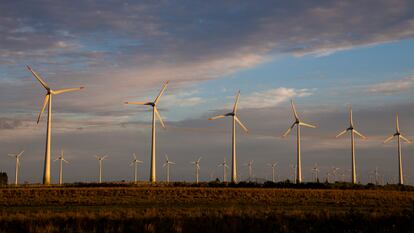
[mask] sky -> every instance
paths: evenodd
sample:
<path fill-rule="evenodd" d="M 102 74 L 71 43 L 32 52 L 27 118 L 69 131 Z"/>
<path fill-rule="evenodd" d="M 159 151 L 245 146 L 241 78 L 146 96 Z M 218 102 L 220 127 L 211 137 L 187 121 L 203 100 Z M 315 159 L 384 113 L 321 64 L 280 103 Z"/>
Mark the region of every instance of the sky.
<path fill-rule="evenodd" d="M 24 150 L 21 162 L 20 182 L 40 183 L 42 179 L 46 125 L 45 115 L 35 124 L 46 92 L 27 69 L 28 64 L 54 89 L 85 86 L 82 91 L 62 94 L 53 98 L 52 160 L 63 150 L 70 163 L 64 165 L 64 182 L 95 182 L 98 176 L 98 163 L 93 155 L 107 155 L 104 165 L 104 181 L 132 180 L 134 171 L 129 166 L 134 152 L 144 162 L 139 167 L 139 179 L 148 181 L 151 143 L 150 109 L 143 106 L 124 105 L 123 101 L 153 101 L 166 79 L 171 81 L 159 104 L 159 110 L 166 123 L 166 130 L 157 125 L 157 180 L 165 180 L 165 171 L 162 167 L 166 153 L 176 164 L 171 167 L 171 179 L 175 181 L 194 181 L 194 167 L 190 162 L 201 156 L 201 181 L 222 177 L 222 170 L 216 166 L 225 158 L 231 162 L 231 119 L 208 121 L 209 117 L 230 111 L 237 91 L 241 91 L 239 117 L 250 131 L 247 135 L 238 128 L 237 141 L 239 181 L 248 177 L 247 161 L 254 160 L 253 175 L 258 178 L 271 179 L 270 163 L 278 162 L 277 173 L 279 181 L 291 177 L 291 166 L 296 163 L 296 139 L 294 131 L 288 138 L 281 138 L 282 133 L 294 122 L 289 100 L 294 99 L 300 116 L 307 122 L 317 125 L 316 129 L 302 129 L 302 166 L 304 181 L 312 181 L 312 169 L 317 163 L 322 180 L 335 167 L 339 168 L 337 179 L 350 180 L 351 158 L 349 136 L 336 139 L 335 135 L 348 126 L 347 113 L 349 104 L 353 106 L 355 127 L 368 138 L 356 141 L 356 156 L 358 180 L 363 183 L 369 182 L 376 167 L 386 182 L 396 182 L 398 177 L 398 163 L 395 140 L 385 145 L 381 142 L 395 131 L 395 113 L 399 113 L 402 132 L 414 141 L 414 94 L 414 2 L 407 0 L 321 1 L 109 1 L 105 0 L 71 1 L 5 1 L 0 2 L 0 144 L 0 170 L 8 173 L 10 181 L 14 180 L 14 160 L 7 155 Z M 414 146 L 403 143 L 403 160 L 406 183 L 414 185 Z M 58 181 L 58 163 L 52 161 L 52 182 Z"/>

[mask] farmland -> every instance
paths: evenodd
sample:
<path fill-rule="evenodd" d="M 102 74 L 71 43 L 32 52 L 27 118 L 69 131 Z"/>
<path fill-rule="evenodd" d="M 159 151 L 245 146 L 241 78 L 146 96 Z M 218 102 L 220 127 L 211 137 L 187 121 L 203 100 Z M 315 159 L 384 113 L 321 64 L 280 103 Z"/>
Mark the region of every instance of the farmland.
<path fill-rule="evenodd" d="M 277 231 L 284 232 L 296 231 L 309 232 L 330 232 L 334 231 L 345 232 L 399 232 L 414 231 L 414 191 L 391 189 L 303 189 L 287 188 L 193 187 L 151 186 L 140 185 L 136 186 L 78 187 L 74 186 L 62 187 L 55 186 L 49 187 L 33 186 L 0 188 L 0 232 L 148 232 L 273 232 Z"/>

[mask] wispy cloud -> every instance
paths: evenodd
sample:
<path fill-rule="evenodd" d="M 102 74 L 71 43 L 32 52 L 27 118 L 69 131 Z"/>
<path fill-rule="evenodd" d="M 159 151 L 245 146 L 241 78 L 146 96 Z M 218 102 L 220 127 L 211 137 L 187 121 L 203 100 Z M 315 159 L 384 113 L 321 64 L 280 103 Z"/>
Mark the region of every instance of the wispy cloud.
<path fill-rule="evenodd" d="M 414 87 L 414 76 L 411 76 L 406 78 L 398 80 L 385 81 L 380 83 L 375 84 L 365 87 L 368 91 L 369 93 L 376 94 L 390 95 L 397 94 L 409 91 L 413 89 Z"/>

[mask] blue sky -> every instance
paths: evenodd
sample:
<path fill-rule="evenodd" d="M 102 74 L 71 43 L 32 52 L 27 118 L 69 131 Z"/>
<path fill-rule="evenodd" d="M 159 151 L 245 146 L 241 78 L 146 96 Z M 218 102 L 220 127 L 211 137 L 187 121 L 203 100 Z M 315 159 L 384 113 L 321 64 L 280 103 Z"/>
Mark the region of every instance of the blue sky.
<path fill-rule="evenodd" d="M 73 1 L 69 3 L 43 0 L 38 2 L 28 1 L 5 1 L 0 4 L 0 113 L 0 151 L 3 155 L 25 149 L 23 180 L 39 182 L 42 168 L 45 118 L 36 126 L 36 118 L 45 92 L 24 66 L 30 65 L 54 88 L 85 86 L 85 90 L 55 97 L 53 108 L 54 116 L 52 150 L 55 155 L 64 148 L 73 162 L 73 168 L 79 172 L 68 175 L 70 181 L 93 181 L 96 177 L 90 171 L 96 168 L 93 154 L 109 154 L 108 180 L 126 179 L 130 176 L 125 167 L 134 151 L 144 160 L 142 179 L 147 179 L 149 164 L 150 115 L 148 109 L 122 105 L 124 101 L 150 101 L 155 97 L 165 80 L 171 80 L 170 84 L 160 103 L 160 111 L 167 124 L 167 131 L 159 130 L 158 165 L 162 165 L 163 154 L 167 153 L 180 164 L 173 179 L 191 180 L 192 169 L 188 162 L 201 153 L 209 159 L 203 159 L 202 179 L 206 180 L 212 171 L 218 173 L 216 166 L 225 155 L 229 159 L 230 124 L 225 120 L 210 123 L 206 118 L 231 108 L 236 91 L 241 89 L 240 116 L 251 131 L 249 135 L 240 134 L 238 143 L 241 175 L 245 175 L 244 162 L 255 158 L 257 169 L 256 177 L 267 177 L 266 163 L 280 160 L 280 178 L 288 178 L 289 164 L 295 161 L 294 137 L 281 140 L 280 136 L 292 121 L 289 99 L 295 99 L 300 112 L 307 121 L 318 124 L 318 130 L 304 130 L 304 169 L 309 180 L 309 170 L 316 162 L 327 172 L 334 166 L 340 167 L 346 175 L 349 164 L 348 138 L 334 140 L 333 136 L 347 124 L 347 104 L 353 104 L 356 123 L 369 139 L 357 143 L 358 163 L 362 183 L 369 180 L 369 172 L 378 166 L 388 180 L 396 175 L 396 162 L 392 145 L 382 145 L 381 141 L 393 131 L 395 113 L 399 111 L 404 131 L 408 137 L 413 136 L 414 125 L 410 120 L 413 114 L 414 64 L 414 4 L 408 0 L 390 0 L 355 2 L 333 1 L 236 1 L 232 2 L 214 1 Z M 413 147 L 404 145 L 407 177 L 414 184 Z M 5 155 L 0 158 L 0 169 L 12 174 L 12 161 Z M 163 170 L 159 170 L 159 177 L 163 177 Z"/>

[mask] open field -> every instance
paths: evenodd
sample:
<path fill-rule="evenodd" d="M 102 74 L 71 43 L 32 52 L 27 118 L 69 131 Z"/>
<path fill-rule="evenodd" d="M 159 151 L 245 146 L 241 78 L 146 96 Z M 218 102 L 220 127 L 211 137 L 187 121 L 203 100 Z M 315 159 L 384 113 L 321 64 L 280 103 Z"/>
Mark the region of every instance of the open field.
<path fill-rule="evenodd" d="M 379 189 L 353 190 L 347 189 L 310 189 L 264 188 L 194 187 L 160 187 L 138 186 L 111 187 L 34 187 L 16 187 L 0 188 L 0 232 L 200 232 L 288 232 L 292 231 L 311 232 L 379 232 L 414 232 L 414 191 L 406 191 Z"/>

